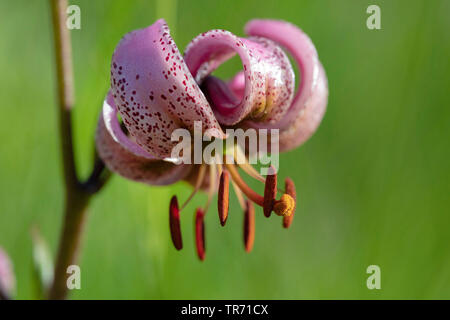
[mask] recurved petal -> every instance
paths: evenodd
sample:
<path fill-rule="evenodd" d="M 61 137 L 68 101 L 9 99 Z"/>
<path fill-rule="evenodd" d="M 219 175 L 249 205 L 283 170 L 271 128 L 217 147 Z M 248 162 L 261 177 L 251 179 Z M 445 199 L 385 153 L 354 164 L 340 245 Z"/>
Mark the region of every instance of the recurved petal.
<path fill-rule="evenodd" d="M 204 131 L 208 129 L 215 129 L 213 136 L 222 138 L 222 131 L 206 99 L 188 69 L 178 49 L 171 36 L 165 21 L 161 19 L 149 27 L 134 31 L 124 36 L 116 48 L 112 58 L 111 71 L 111 87 L 114 100 L 125 125 L 140 147 L 149 153 L 160 158 L 166 158 L 171 156 L 171 151 L 177 142 L 171 142 L 171 133 L 178 128 L 183 128 L 193 131 L 194 127 L 194 121 L 201 121 Z"/>
<path fill-rule="evenodd" d="M 300 145 L 310 138 L 317 129 L 321 122 L 325 113 L 328 99 L 328 88 L 327 79 L 323 68 L 320 64 L 319 70 L 319 74 L 317 78 L 317 83 L 312 94 L 302 110 L 297 114 L 293 122 L 289 123 L 290 124 L 279 131 L 279 145 L 280 151 L 285 151 L 290 150 Z"/>
<path fill-rule="evenodd" d="M 164 160 L 147 158 L 139 153 L 145 154 L 145 150 L 139 150 L 139 146 L 133 145 L 133 141 L 129 140 L 127 136 L 121 131 L 120 126 L 113 120 L 118 121 L 116 117 L 113 119 L 109 118 L 108 126 L 111 128 L 118 126 L 120 127 L 114 129 L 114 139 L 107 128 L 104 117 L 104 113 L 101 113 L 97 127 L 96 138 L 96 146 L 100 157 L 111 171 L 115 172 L 124 177 L 136 181 L 153 185 L 168 185 L 186 177 L 190 173 L 191 166 L 182 164 L 177 165 Z M 129 151 L 134 150 L 135 152 Z"/>
<path fill-rule="evenodd" d="M 251 126 L 256 127 L 263 127 L 280 129 L 280 151 L 285 151 L 296 147 L 301 144 L 311 136 L 317 128 L 322 119 L 327 105 L 328 91 L 327 78 L 324 70 L 318 58 L 318 55 L 313 43 L 305 33 L 297 27 L 289 23 L 283 21 L 267 20 L 252 20 L 246 25 L 245 30 L 247 34 L 254 36 L 261 36 L 272 40 L 288 50 L 298 65 L 300 70 L 301 78 L 297 91 L 291 106 L 283 117 L 281 121 L 268 126 L 264 124 L 252 123 Z"/>
<path fill-rule="evenodd" d="M 159 160 L 160 158 L 150 154 L 143 149 L 134 142 L 129 139 L 129 138 L 123 131 L 117 117 L 117 109 L 111 91 L 109 91 L 105 100 L 103 104 L 102 113 L 104 124 L 109 133 L 114 140 L 118 143 L 125 149 L 134 155 L 149 159 L 155 160 Z"/>
<path fill-rule="evenodd" d="M 294 90 L 294 74 L 289 60 L 281 48 L 270 40 L 258 37 L 240 38 L 225 30 L 212 30 L 198 36 L 190 42 L 185 53 L 185 61 L 196 81 L 202 85 L 203 91 L 208 98 L 219 122 L 225 125 L 233 125 L 246 118 L 267 122 L 279 121 L 288 109 L 292 102 Z M 245 85 L 241 93 L 235 91 L 219 79 L 208 76 L 219 66 L 237 53 L 240 57 L 243 67 L 243 78 L 238 79 Z"/>
<path fill-rule="evenodd" d="M 230 89 L 233 93 L 238 99 L 242 99 L 244 97 L 245 91 L 245 75 L 243 71 L 239 71 L 228 83 L 228 85 Z"/>

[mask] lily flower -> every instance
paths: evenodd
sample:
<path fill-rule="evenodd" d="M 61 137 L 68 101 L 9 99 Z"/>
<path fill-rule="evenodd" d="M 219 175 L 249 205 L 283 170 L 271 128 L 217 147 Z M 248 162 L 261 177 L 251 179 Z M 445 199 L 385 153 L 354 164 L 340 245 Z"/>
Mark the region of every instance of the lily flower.
<path fill-rule="evenodd" d="M 96 143 L 99 154 L 109 169 L 129 179 L 152 185 L 168 185 L 184 179 L 195 187 L 193 191 L 180 208 L 176 195 L 171 199 L 169 207 L 169 223 L 173 244 L 178 251 L 183 247 L 180 223 L 181 213 L 188 203 L 199 190 L 206 190 L 208 194 L 207 204 L 195 211 L 195 227 L 197 254 L 202 261 L 205 256 L 205 230 L 204 219 L 214 194 L 218 191 L 218 210 L 220 224 L 224 226 L 228 217 L 229 195 L 229 186 L 231 182 L 244 212 L 244 244 L 247 252 L 251 251 L 254 241 L 255 204 L 263 208 L 266 218 L 273 212 L 283 217 L 283 227 L 290 227 L 296 206 L 295 186 L 291 179 L 286 179 L 284 189 L 278 188 L 276 171 L 272 168 L 266 177 L 261 176 L 248 162 L 236 164 L 218 161 L 211 163 L 194 164 L 179 163 L 179 159 L 172 157 L 172 152 L 177 143 L 170 138 L 176 129 L 184 129 L 194 133 L 195 121 L 200 121 L 202 131 L 211 139 L 226 139 L 225 129 L 230 128 L 279 130 L 279 151 L 287 151 L 297 147 L 307 140 L 316 130 L 325 112 L 328 94 L 327 79 L 314 46 L 308 36 L 295 26 L 286 22 L 270 20 L 252 20 L 244 28 L 249 37 L 243 38 L 224 30 L 213 30 L 203 33 L 192 40 L 182 56 L 171 36 L 165 21 L 161 19 L 149 27 L 134 31 L 124 36 L 115 49 L 111 64 L 111 88 L 105 100 L 97 129 Z M 240 57 L 243 69 L 234 78 L 226 82 L 210 74 L 237 53 Z M 240 174 L 238 167 L 252 178 L 264 182 L 264 194 L 260 195 L 248 186 Z M 301 80 L 296 91 L 293 68 L 284 50 L 290 53 L 300 70 Z M 248 156 L 248 153 L 235 146 L 235 151 Z"/>

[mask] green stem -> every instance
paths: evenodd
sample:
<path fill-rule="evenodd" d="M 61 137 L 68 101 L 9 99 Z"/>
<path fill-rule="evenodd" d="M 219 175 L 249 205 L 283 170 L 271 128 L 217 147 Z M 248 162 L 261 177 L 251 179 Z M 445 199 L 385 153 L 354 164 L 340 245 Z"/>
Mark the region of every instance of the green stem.
<path fill-rule="evenodd" d="M 105 172 L 105 167 L 102 161 L 96 155 L 92 173 L 86 182 L 80 182 L 77 174 L 73 149 L 73 144 L 71 114 L 74 102 L 73 74 L 70 33 L 65 24 L 67 5 L 67 0 L 50 0 L 52 15 L 55 56 L 59 112 L 60 138 L 63 167 L 65 191 L 65 214 L 55 266 L 54 279 L 48 293 L 48 299 L 66 299 L 68 291 L 67 283 L 67 267 L 76 263 L 80 248 L 81 238 L 89 201 L 94 194 L 99 191 L 106 182 L 109 175 Z"/>

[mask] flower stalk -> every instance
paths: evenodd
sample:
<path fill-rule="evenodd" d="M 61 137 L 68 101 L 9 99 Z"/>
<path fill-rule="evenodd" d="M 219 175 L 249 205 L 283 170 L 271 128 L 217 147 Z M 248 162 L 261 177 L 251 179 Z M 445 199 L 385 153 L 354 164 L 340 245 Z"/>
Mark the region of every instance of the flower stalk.
<path fill-rule="evenodd" d="M 56 71 L 60 138 L 62 158 L 65 193 L 64 219 L 55 266 L 53 282 L 48 293 L 48 299 L 65 299 L 67 295 L 67 266 L 76 263 L 80 247 L 82 233 L 89 201 L 93 195 L 101 189 L 109 176 L 101 159 L 95 154 L 93 169 L 91 174 L 85 182 L 79 180 L 77 172 L 73 148 L 72 122 L 71 113 L 74 103 L 74 94 L 72 60 L 70 33 L 65 24 L 66 18 L 67 0 L 50 0 L 52 18 Z"/>

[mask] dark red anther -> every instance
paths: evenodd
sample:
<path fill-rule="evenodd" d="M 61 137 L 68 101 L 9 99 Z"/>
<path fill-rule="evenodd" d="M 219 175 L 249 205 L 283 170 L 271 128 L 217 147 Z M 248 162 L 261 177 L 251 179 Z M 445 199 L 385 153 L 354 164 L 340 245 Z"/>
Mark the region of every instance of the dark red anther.
<path fill-rule="evenodd" d="M 296 192 L 294 183 L 290 178 L 286 178 L 285 181 L 285 190 L 286 194 L 290 195 L 295 201 L 295 204 L 297 201 L 296 196 Z M 295 206 L 294 209 L 292 213 L 288 216 L 284 216 L 283 219 L 283 227 L 288 229 L 291 224 L 295 213 Z"/>
<path fill-rule="evenodd" d="M 253 203 L 249 200 L 247 198 L 246 203 L 246 208 L 244 216 L 244 243 L 246 252 L 250 253 L 252 249 L 254 244 L 255 232 L 255 212 Z"/>
<path fill-rule="evenodd" d="M 205 234 L 204 215 L 205 217 L 204 211 L 200 208 L 199 207 L 196 211 L 195 220 L 195 236 L 197 252 L 199 258 L 202 262 L 205 258 Z"/>
<path fill-rule="evenodd" d="M 263 212 L 266 217 L 270 217 L 273 207 L 277 192 L 277 175 L 274 167 L 272 165 L 269 169 L 268 175 L 266 177 L 265 187 L 264 191 Z"/>
<path fill-rule="evenodd" d="M 223 170 L 220 177 L 219 187 L 218 194 L 218 211 L 220 223 L 223 227 L 225 224 L 228 216 L 229 206 L 229 180 L 230 176 L 228 171 L 227 170 Z"/>
<path fill-rule="evenodd" d="M 180 217 L 178 204 L 177 197 L 173 196 L 170 202 L 169 215 L 169 223 L 172 241 L 174 245 L 177 250 L 181 250 L 183 246 L 182 241 L 181 229 L 180 224 Z"/>

